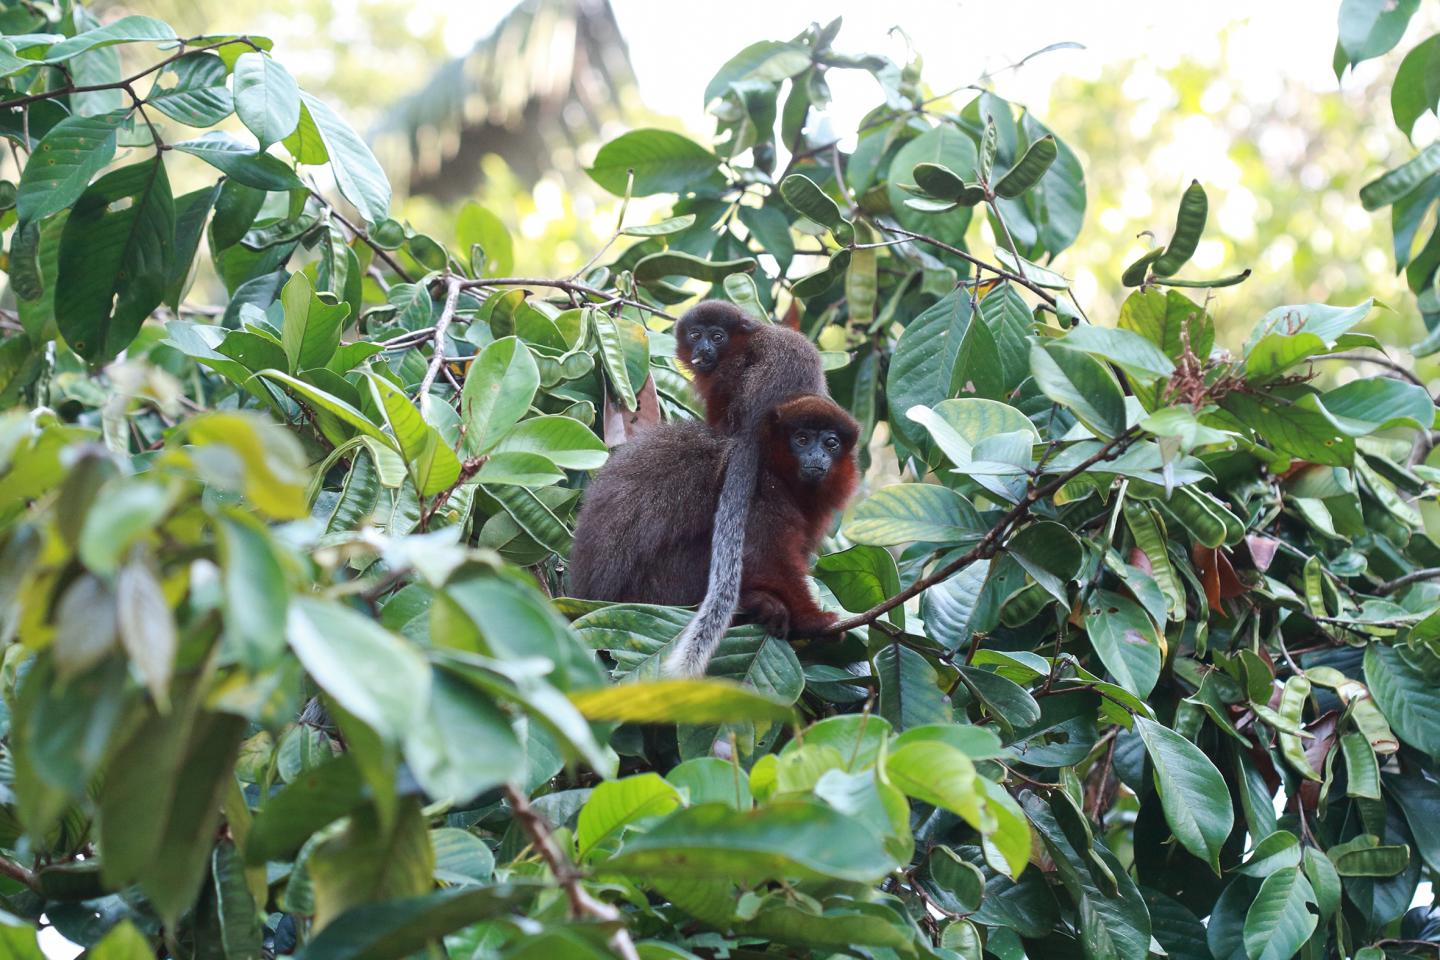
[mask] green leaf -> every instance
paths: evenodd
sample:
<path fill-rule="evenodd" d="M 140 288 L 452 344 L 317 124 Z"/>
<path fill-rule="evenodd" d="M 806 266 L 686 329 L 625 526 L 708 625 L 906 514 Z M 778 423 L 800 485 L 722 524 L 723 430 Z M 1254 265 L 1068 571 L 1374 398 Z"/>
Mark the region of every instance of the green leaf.
<path fill-rule="evenodd" d="M 1407 743 L 1434 757 L 1440 755 L 1440 691 L 1395 648 L 1374 641 L 1366 647 L 1364 659 L 1365 684 L 1394 731 Z"/>
<path fill-rule="evenodd" d="M 43 61 L 47 63 L 60 63 L 90 50 L 130 42 L 160 42 L 177 39 L 175 32 L 167 23 L 149 16 L 129 15 L 120 18 L 102 27 L 82 32 L 49 48 Z"/>
<path fill-rule="evenodd" d="M 1068 603 L 1066 584 L 1079 573 L 1084 556 L 1080 543 L 1063 525 L 1050 521 L 1040 521 L 1023 528 L 1006 543 L 1005 549 L 1043 589 L 1062 603 Z"/>
<path fill-rule="evenodd" d="M 459 480 L 462 467 L 458 458 L 437 429 L 425 421 L 418 410 L 399 389 L 379 375 L 370 372 L 367 376 L 375 404 L 382 408 L 417 491 L 423 497 L 430 497 L 449 489 Z"/>
<path fill-rule="evenodd" d="M 16 213 L 22 221 L 36 221 L 73 206 L 89 184 L 91 178 L 108 164 L 115 154 L 118 126 L 125 117 L 124 110 L 90 117 L 74 115 L 65 117 L 41 139 L 21 174 L 15 206 Z"/>
<path fill-rule="evenodd" d="M 781 196 L 790 207 L 809 219 L 830 229 L 835 236 L 836 241 L 844 245 L 850 243 L 854 236 L 853 228 L 845 218 L 836 202 L 809 178 L 801 174 L 790 174 L 780 184 Z"/>
<path fill-rule="evenodd" d="M 236 106 L 227 84 L 228 72 L 223 61 L 211 53 L 195 53 L 182 58 L 170 67 L 176 78 L 173 85 L 162 87 L 158 81 L 147 97 L 145 102 L 178 122 L 194 127 L 212 126 L 229 116 Z"/>
<path fill-rule="evenodd" d="M 537 416 L 520 422 L 497 443 L 491 453 L 535 453 L 567 471 L 592 471 L 604 465 L 609 454 L 604 441 L 578 420 L 565 416 Z"/>
<path fill-rule="evenodd" d="M 475 476 L 476 481 L 483 484 L 505 484 L 532 487 L 541 487 L 563 482 L 566 477 L 552 461 L 538 454 L 519 451 L 497 451 L 488 455 Z"/>
<path fill-rule="evenodd" d="M 1122 687 L 1141 699 L 1148 696 L 1158 679 L 1162 660 L 1159 636 L 1154 625 L 1141 607 L 1129 598 L 1104 590 L 1096 590 L 1091 595 L 1085 610 L 1085 626 L 1093 647 L 1108 671 Z"/>
<path fill-rule="evenodd" d="M 1247 862 L 1239 872 L 1247 876 L 1263 878 L 1280 869 L 1294 867 L 1300 864 L 1302 853 L 1299 841 L 1294 834 L 1287 831 L 1276 831 L 1257 843 Z"/>
<path fill-rule="evenodd" d="M 169 183 L 162 160 L 158 157 L 110 172 L 88 188 L 72 209 L 61 239 L 55 309 L 59 330 L 76 353 L 92 363 L 108 361 L 131 343 L 147 316 L 162 302 L 168 283 L 174 245 L 175 215 Z M 114 207 L 122 199 L 130 202 L 120 210 Z"/>
<path fill-rule="evenodd" d="M 675 723 L 710 724 L 737 721 L 793 721 L 794 714 L 789 701 L 742 685 L 714 678 L 643 681 L 570 693 L 571 702 L 590 720 L 629 723 Z"/>
<path fill-rule="evenodd" d="M 486 345 L 465 376 L 465 385 L 461 392 L 461 414 L 465 423 L 465 450 L 473 455 L 490 451 L 530 408 L 530 403 L 540 386 L 540 372 L 528 347 L 516 337 L 504 337 Z M 532 449 L 525 446 L 509 449 Z"/>
<path fill-rule="evenodd" d="M 436 868 L 436 878 L 448 883 L 487 883 L 494 873 L 494 855 L 484 841 L 471 832 L 458 828 L 441 828 L 429 830 Z"/>
<path fill-rule="evenodd" d="M 830 879 L 874 883 L 898 865 L 885 850 L 880 838 L 859 822 L 828 807 L 808 801 L 780 801 L 754 811 L 736 811 L 723 804 L 703 804 L 676 811 L 645 832 L 628 840 L 620 854 L 605 862 L 605 870 L 641 877 L 713 877 L 747 885 L 782 877 L 816 880 Z"/>
<path fill-rule="evenodd" d="M 647 237 L 667 236 L 685 231 L 695 223 L 696 219 L 695 214 L 687 214 L 679 216 L 667 218 L 652 224 L 643 224 L 629 225 L 622 228 L 621 233 L 626 236 Z"/>
<path fill-rule="evenodd" d="M 1176 226 L 1164 254 L 1151 264 L 1151 272 L 1160 277 L 1170 277 L 1193 256 L 1206 223 L 1208 212 L 1208 198 L 1198 181 L 1193 180 L 1182 196 L 1178 211 Z"/>
<path fill-rule="evenodd" d="M 1020 159 L 994 186 L 994 191 L 999 197 L 1012 198 L 1019 197 L 1038 184 L 1058 155 L 1058 148 L 1054 136 L 1044 136 L 1029 145 Z"/>
<path fill-rule="evenodd" d="M 1352 65 L 1382 55 L 1394 47 L 1401 39 L 1409 22 L 1419 5 L 1419 0 L 1342 0 L 1338 21 L 1338 43 Z"/>
<path fill-rule="evenodd" d="M 334 176 L 341 193 L 370 224 L 378 223 L 388 217 L 391 191 L 388 179 L 363 139 L 342 119 L 323 102 L 307 93 L 301 92 L 301 100 L 313 120 L 326 149 Z"/>
<path fill-rule="evenodd" d="M 1396 876 L 1407 868 L 1410 857 L 1410 848 L 1404 844 L 1382 845 L 1374 834 L 1362 834 L 1349 841 L 1331 847 L 1326 852 L 1341 877 L 1363 877 L 1380 878 Z"/>
<path fill-rule="evenodd" d="M 284 323 L 280 335 L 291 374 L 327 365 L 339 345 L 340 334 L 349 313 L 349 304 L 330 304 L 317 296 L 307 276 L 302 272 L 293 273 L 282 290 L 281 299 L 284 309 Z"/>
<path fill-rule="evenodd" d="M 714 283 L 718 283 L 731 274 L 754 272 L 757 263 L 752 257 L 726 261 L 714 261 L 702 258 L 677 250 L 649 254 L 636 263 L 633 270 L 636 281 L 642 283 L 659 280 L 665 277 L 678 275 Z"/>
<path fill-rule="evenodd" d="M 953 718 L 951 705 L 940 684 L 938 673 L 921 653 L 899 644 L 889 644 L 874 655 L 874 671 L 879 678 L 879 714 L 898 731 L 907 731 L 920 726 L 951 723 Z"/>
<path fill-rule="evenodd" d="M 692 188 L 715 177 L 719 168 L 719 157 L 680 134 L 658 129 L 640 129 L 628 132 L 602 146 L 596 156 L 594 164 L 586 171 L 595 182 L 615 196 L 626 196 L 631 171 L 635 179 L 628 195 L 639 197 L 662 193 L 676 193 Z"/>
<path fill-rule="evenodd" d="M 976 541 L 988 530 L 988 526 L 965 498 L 951 489 L 933 484 L 903 483 L 884 487 L 849 510 L 843 523 L 844 535 L 854 542 L 879 546 L 888 546 L 915 541 L 956 544 Z"/>
<path fill-rule="evenodd" d="M 901 335 L 890 359 L 886 392 L 890 410 L 889 423 L 892 430 L 909 445 L 918 447 L 924 442 L 925 432 L 905 415 L 914 406 L 931 408 L 948 398 L 955 364 L 965 332 L 972 317 L 967 298 L 951 292 L 912 320 Z"/>
<path fill-rule="evenodd" d="M 267 530 L 247 515 L 227 513 L 219 517 L 216 529 L 219 536 L 227 645 L 252 672 L 259 672 L 274 666 L 285 649 L 283 634 L 288 595 L 283 571 Z"/>
<path fill-rule="evenodd" d="M 1401 62 L 1395 74 L 1391 89 L 1391 104 L 1393 117 L 1398 128 L 1409 137 L 1412 133 L 1415 124 L 1426 112 L 1433 112 L 1440 101 L 1440 90 L 1436 69 L 1440 64 L 1440 34 L 1429 38 L 1412 48 Z"/>
<path fill-rule="evenodd" d="M 457 887 L 413 897 L 387 900 L 355 906 L 336 917 L 294 954 L 296 960 L 390 960 L 423 952 L 430 943 L 442 940 L 446 935 L 489 918 L 507 915 L 534 893 L 503 884 L 481 888 Z"/>
<path fill-rule="evenodd" d="M 426 710 L 430 689 L 430 671 L 423 658 L 413 648 L 366 617 L 337 603 L 302 597 L 292 601 L 287 621 L 287 639 L 314 681 L 348 711 L 389 742 L 400 743 Z"/>
<path fill-rule="evenodd" d="M 234 66 L 234 108 L 241 121 L 257 138 L 261 152 L 296 131 L 300 121 L 300 90 L 294 79 L 284 67 L 267 53 L 253 52 L 240 55 Z"/>
<path fill-rule="evenodd" d="M 1194 855 L 1208 862 L 1218 876 L 1220 850 L 1233 828 L 1234 820 L 1228 789 L 1222 775 L 1199 748 L 1169 728 L 1137 715 L 1134 722 L 1153 764 L 1155 785 L 1160 796 L 1166 817 L 1178 841 Z"/>
<path fill-rule="evenodd" d="M 430 701 L 422 718 L 404 737 L 404 759 L 427 794 L 436 799 L 447 798 L 462 804 L 501 784 L 523 779 L 526 754 L 511 725 L 511 718 L 486 697 L 476 695 L 474 688 L 441 670 L 433 674 Z"/>
<path fill-rule="evenodd" d="M 1353 380 L 1326 393 L 1320 398 L 1324 408 L 1353 436 L 1360 436 L 1394 426 L 1407 426 L 1429 431 L 1435 419 L 1435 404 L 1425 387 L 1384 377 Z"/>
<path fill-rule="evenodd" d="M 598 845 L 619 833 L 622 829 L 639 821 L 667 814 L 681 806 L 681 796 L 675 787 L 655 773 L 646 773 L 598 784 L 580 811 L 576 829 L 577 854 L 582 861 L 595 852 Z"/>
<path fill-rule="evenodd" d="M 885 769 L 891 783 L 903 792 L 922 802 L 950 810 L 980 830 L 983 822 L 981 814 L 983 797 L 973 763 L 967 755 L 946 743 L 936 740 L 920 740 L 907 743 L 897 748 L 886 758 Z"/>
<path fill-rule="evenodd" d="M 1052 401 L 1070 410 L 1089 428 L 1101 437 L 1114 437 L 1125 430 L 1126 422 L 1124 397 L 1113 375 L 1100 362 L 1085 354 L 1047 343 L 1036 342 L 1031 346 L 1030 359 L 1031 371 L 1040 390 Z"/>
<path fill-rule="evenodd" d="M 383 431 L 356 408 L 337 397 L 279 370 L 260 370 L 256 376 L 282 384 L 310 403 L 313 408 L 334 416 L 344 423 L 355 428 L 362 434 L 378 441 L 390 450 L 399 451 L 398 439 Z"/>
<path fill-rule="evenodd" d="M 1110 360 L 1120 366 L 1133 378 L 1144 381 L 1170 376 L 1174 371 L 1174 364 L 1158 346 L 1142 335 L 1122 328 L 1107 328 L 1088 325 L 1082 325 L 1074 328 L 1064 337 L 1052 343 Z"/>
<path fill-rule="evenodd" d="M 1311 935 L 1318 923 L 1318 917 L 1307 908 L 1315 902 L 1315 894 L 1309 883 L 1296 867 L 1279 870 L 1267 877 L 1246 914 L 1243 930 L 1243 940 L 1246 953 L 1250 960 L 1288 960 L 1296 955 Z"/>
<path fill-rule="evenodd" d="M 1181 358 L 1187 337 L 1191 352 L 1202 361 L 1209 357 L 1214 341 L 1213 324 L 1203 308 L 1178 291 L 1145 290 L 1131 293 L 1123 303 L 1117 323 L 1118 327 L 1138 333 L 1156 345 L 1173 361 Z"/>
<path fill-rule="evenodd" d="M 174 617 L 161 586 L 150 566 L 141 559 L 133 559 L 120 569 L 115 582 L 116 618 L 121 643 L 134 667 L 156 703 L 163 708 L 168 708 L 170 682 L 174 671 L 178 640 Z"/>
<path fill-rule="evenodd" d="M 290 168 L 278 158 L 266 153 L 257 153 L 255 148 L 225 132 L 212 130 L 195 139 L 173 144 L 174 149 L 202 159 L 241 185 L 267 191 L 285 191 L 305 189 L 304 185 Z"/>
<path fill-rule="evenodd" d="M 890 164 L 885 186 L 891 209 L 902 227 L 931 236 L 955 246 L 964 246 L 966 229 L 971 221 L 972 209 L 961 206 L 940 213 L 927 213 L 916 210 L 906 204 L 907 195 L 900 185 L 917 182 L 914 171 L 917 164 L 928 163 L 941 165 L 963 176 L 977 170 L 979 158 L 974 140 L 953 123 L 945 122 L 915 137 L 899 148 Z M 942 397 L 934 397 L 929 403 L 937 402 Z M 942 261 L 948 255 L 941 253 Z"/>
<path fill-rule="evenodd" d="M 729 92 L 733 84 L 751 80 L 766 83 L 777 83 L 806 69 L 811 63 L 811 51 L 801 44 L 770 41 L 759 41 L 748 46 L 724 63 L 707 85 L 704 94 L 705 105 Z"/>
<path fill-rule="evenodd" d="M 266 861 L 291 859 L 314 832 L 351 812 L 365 800 L 365 782 L 353 755 L 343 754 L 304 773 L 267 799 L 265 805 L 256 815 L 244 849 L 246 864 L 263 865 Z"/>

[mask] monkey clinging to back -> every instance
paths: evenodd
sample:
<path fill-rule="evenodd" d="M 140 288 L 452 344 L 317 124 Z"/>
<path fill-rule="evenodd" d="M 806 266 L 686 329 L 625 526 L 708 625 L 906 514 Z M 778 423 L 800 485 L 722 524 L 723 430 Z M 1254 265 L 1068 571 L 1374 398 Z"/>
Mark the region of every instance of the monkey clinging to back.
<path fill-rule="evenodd" d="M 665 672 L 675 675 L 702 675 L 741 599 L 742 557 L 748 553 L 746 518 L 760 473 L 762 435 L 766 416 L 791 398 L 803 395 L 828 397 L 820 355 L 814 344 L 795 330 L 756 322 L 735 305 L 722 301 L 705 301 L 688 310 L 675 327 L 678 359 L 695 375 L 695 383 L 706 403 L 707 423 L 733 437 L 715 512 L 707 589 L 698 612 L 675 643 L 665 663 Z"/>
<path fill-rule="evenodd" d="M 741 437 L 725 437 L 705 424 L 690 422 L 657 426 L 617 450 L 588 487 L 576 529 L 570 561 L 571 594 L 584 599 L 681 605 L 699 602 L 714 579 L 710 574 L 713 520 L 727 470 L 727 455 L 733 457 Z M 778 636 L 791 632 L 819 632 L 835 619 L 816 604 L 807 582 L 810 558 L 838 510 L 852 494 L 857 479 L 853 453 L 859 425 L 825 396 L 809 395 L 789 399 L 764 415 L 754 436 L 760 454 L 756 480 L 743 519 L 737 592 L 740 610 Z M 714 647 L 702 651 L 704 659 L 683 672 L 702 673 Z M 657 496 L 657 482 L 664 482 L 663 494 Z"/>

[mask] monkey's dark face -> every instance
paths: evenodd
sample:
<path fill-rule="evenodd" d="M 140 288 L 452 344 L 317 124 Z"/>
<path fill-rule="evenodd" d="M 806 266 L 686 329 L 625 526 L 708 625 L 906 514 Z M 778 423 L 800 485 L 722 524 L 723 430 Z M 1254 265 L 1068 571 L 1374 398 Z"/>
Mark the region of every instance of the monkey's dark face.
<path fill-rule="evenodd" d="M 677 347 L 690 366 L 699 373 L 710 373 L 716 368 L 724 355 L 731 339 L 730 332 L 724 325 L 686 324 L 679 334 Z"/>
<path fill-rule="evenodd" d="M 818 484 L 826 478 L 837 461 L 845 454 L 846 444 L 844 438 L 835 429 L 797 426 L 789 433 L 789 449 L 796 462 L 798 478 L 807 484 Z"/>

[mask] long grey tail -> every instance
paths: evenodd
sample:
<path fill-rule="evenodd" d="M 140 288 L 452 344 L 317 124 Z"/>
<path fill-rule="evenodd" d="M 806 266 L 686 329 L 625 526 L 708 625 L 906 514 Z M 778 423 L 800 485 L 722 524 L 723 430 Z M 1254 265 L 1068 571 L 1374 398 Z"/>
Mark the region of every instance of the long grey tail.
<path fill-rule="evenodd" d="M 739 602 L 746 523 L 759 471 L 759 430 L 749 430 L 737 436 L 731 447 L 715 516 L 707 591 L 696 615 L 681 634 L 663 663 L 662 673 L 675 677 L 702 677 L 731 620 Z"/>

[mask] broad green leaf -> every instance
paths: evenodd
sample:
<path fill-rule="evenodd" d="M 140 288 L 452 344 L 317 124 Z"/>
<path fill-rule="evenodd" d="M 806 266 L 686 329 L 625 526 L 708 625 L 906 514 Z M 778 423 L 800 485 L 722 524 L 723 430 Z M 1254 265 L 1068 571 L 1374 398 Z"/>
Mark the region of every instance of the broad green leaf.
<path fill-rule="evenodd" d="M 971 315 L 968 299 L 953 292 L 938 301 L 912 320 L 901 335 L 889 362 L 886 390 L 890 413 L 889 424 L 898 437 L 914 448 L 924 443 L 925 431 L 906 416 L 906 412 L 916 406 L 932 408 L 948 398 L 955 364 Z"/>
<path fill-rule="evenodd" d="M 593 180 L 613 195 L 625 196 L 632 171 L 633 185 L 628 192 L 632 196 L 646 196 L 659 193 L 672 193 L 690 189 L 710 179 L 719 171 L 719 157 L 680 134 L 658 129 L 638 129 L 625 133 L 601 147 L 592 166 L 586 171 Z"/>
<path fill-rule="evenodd" d="M 449 489 L 459 480 L 462 467 L 458 458 L 435 427 L 426 422 L 416 408 L 402 392 L 387 380 L 375 374 L 368 374 L 368 379 L 375 404 L 383 409 L 395 440 L 417 490 L 422 497 L 430 497 Z"/>
<path fill-rule="evenodd" d="M 563 482 L 566 477 L 553 462 L 539 454 L 516 451 L 497 451 L 487 455 L 475 477 L 476 481 L 483 484 L 514 485 L 529 487 L 543 487 Z"/>
<path fill-rule="evenodd" d="M 490 918 L 508 915 L 533 894 L 504 884 L 484 887 L 455 887 L 418 896 L 388 900 L 356 906 L 337 916 L 295 953 L 296 960 L 381 960 L 424 952 L 427 946 L 460 929 Z"/>
<path fill-rule="evenodd" d="M 887 546 L 914 541 L 954 544 L 974 542 L 988 530 L 988 526 L 965 498 L 954 491 L 934 484 L 906 483 L 886 486 L 847 511 L 843 527 L 845 536 L 855 542 L 880 546 Z"/>
<path fill-rule="evenodd" d="M 1112 361 L 1123 368 L 1130 376 L 1144 380 L 1170 376 L 1174 371 L 1174 365 L 1159 347 L 1138 333 L 1121 328 L 1108 328 L 1087 325 L 1076 327 L 1064 337 L 1054 342 L 1059 345 L 1094 355 Z"/>
<path fill-rule="evenodd" d="M 422 718 L 405 735 L 403 745 L 405 761 L 429 796 L 464 803 L 501 784 L 521 779 L 525 765 L 524 749 L 512 728 L 512 720 L 487 698 L 476 696 L 472 687 L 444 672 L 434 673 L 429 703 Z"/>
<path fill-rule="evenodd" d="M 1243 931 L 1244 949 L 1250 960 L 1288 960 L 1296 955 L 1315 929 L 1319 918 L 1308 909 L 1315 901 L 1314 891 L 1298 868 L 1291 867 L 1279 870 L 1267 877 L 1246 914 Z"/>
<path fill-rule="evenodd" d="M 473 833 L 463 829 L 447 827 L 429 830 L 434 855 L 436 879 L 452 884 L 485 883 L 491 879 L 494 869 L 494 855 L 484 841 Z"/>
<path fill-rule="evenodd" d="M 1085 354 L 1053 345 L 1036 342 L 1032 345 L 1030 355 L 1031 372 L 1039 388 L 1048 398 L 1072 411 L 1086 426 L 1102 437 L 1113 437 L 1124 431 L 1126 424 L 1124 397 L 1113 375 L 1100 362 Z"/>
<path fill-rule="evenodd" d="M 895 749 L 886 759 L 885 768 L 891 783 L 905 793 L 922 802 L 946 809 L 960 816 L 977 829 L 984 829 L 985 823 L 981 814 L 983 797 L 973 763 L 966 754 L 939 740 L 920 740 L 910 742 Z"/>
<path fill-rule="evenodd" d="M 793 719 L 794 714 L 789 702 L 741 685 L 714 678 L 644 681 L 570 693 L 571 700 L 589 720 L 631 723 L 681 723 L 704 724 L 749 720 L 762 721 L 785 721 Z"/>
<path fill-rule="evenodd" d="M 874 670 L 879 678 L 879 697 L 878 712 L 895 730 L 903 732 L 919 726 L 950 723 L 953 718 L 952 707 L 941 686 L 939 676 L 934 667 L 918 652 L 900 644 L 890 644 L 874 655 Z"/>
<path fill-rule="evenodd" d="M 1330 847 L 1326 852 L 1341 877 L 1364 877 L 1381 878 L 1394 876 L 1406 869 L 1410 858 L 1410 846 L 1397 844 L 1382 845 L 1374 834 L 1362 834 L 1349 841 Z"/>
<path fill-rule="evenodd" d="M 234 109 L 239 118 L 258 140 L 260 151 L 264 152 L 271 144 L 283 140 L 295 131 L 300 121 L 300 90 L 286 68 L 267 53 L 253 52 L 240 55 L 234 66 Z"/>
<path fill-rule="evenodd" d="M 322 101 L 301 91 L 301 100 L 313 120 L 326 149 L 334 176 L 341 193 L 360 213 L 368 223 L 374 224 L 386 219 L 389 214 L 391 191 L 388 179 L 363 139 L 341 118 Z"/>
<path fill-rule="evenodd" d="M 1407 53 L 1395 73 L 1390 96 L 1393 117 L 1397 127 L 1408 136 L 1412 134 L 1415 124 L 1425 113 L 1434 111 L 1440 98 L 1440 90 L 1436 86 L 1436 66 L 1440 64 L 1440 35 L 1433 36 L 1418 44 Z"/>
<path fill-rule="evenodd" d="M 1262 879 L 1280 869 L 1299 866 L 1303 850 L 1296 836 L 1288 831 L 1276 831 L 1257 843 L 1243 867 L 1239 872 L 1245 875 Z"/>
<path fill-rule="evenodd" d="M 158 157 L 110 172 L 86 189 L 71 211 L 61 239 L 54 311 L 60 332 L 78 355 L 93 363 L 107 361 L 131 344 L 145 319 L 164 299 L 174 250 L 175 214 L 170 187 L 163 162 Z M 129 201 L 127 206 L 116 208 L 120 201 Z"/>
<path fill-rule="evenodd" d="M 348 303 L 331 304 L 320 298 L 315 292 L 308 277 L 302 272 L 295 272 L 282 289 L 281 300 L 284 307 L 284 323 L 280 334 L 291 374 L 327 365 L 339 346 L 340 334 L 349 313 Z"/>
<path fill-rule="evenodd" d="M 835 236 L 836 241 L 843 245 L 851 242 L 854 237 L 853 227 L 844 217 L 837 203 L 809 178 L 801 174 L 791 174 L 782 181 L 779 188 L 782 197 L 789 206 L 812 221 L 830 229 Z"/>
<path fill-rule="evenodd" d="M 287 619 L 287 636 L 290 644 L 315 682 L 346 709 L 388 741 L 399 743 L 424 714 L 430 693 L 430 672 L 422 657 L 413 648 L 366 617 L 343 605 L 311 598 L 293 599 Z"/>
<path fill-rule="evenodd" d="M 274 666 L 284 650 L 284 624 L 289 595 L 283 571 L 273 543 L 264 527 L 247 515 L 228 513 L 220 516 L 218 526 L 224 600 L 226 646 L 254 673 Z"/>
<path fill-rule="evenodd" d="M 176 39 L 175 31 L 168 24 L 152 17 L 128 14 L 102 27 L 82 32 L 49 48 L 43 60 L 47 63 L 61 63 L 89 50 L 129 42 L 162 42 Z"/>
<path fill-rule="evenodd" d="M 1435 403 L 1424 387 L 1384 377 L 1352 381 L 1325 393 L 1320 399 L 1325 409 L 1353 436 L 1360 436 L 1394 426 L 1407 426 L 1429 431 L 1435 419 Z"/>
<path fill-rule="evenodd" d="M 1391 49 L 1400 41 L 1411 18 L 1419 5 L 1419 0 L 1343 0 L 1340 6 L 1338 21 L 1338 45 L 1352 65 L 1382 55 Z"/>
<path fill-rule="evenodd" d="M 1378 642 L 1373 642 L 1366 647 L 1364 661 L 1365 683 L 1393 730 L 1407 743 L 1432 756 L 1440 756 L 1440 690 L 1408 661 L 1397 649 Z"/>
<path fill-rule="evenodd" d="M 730 91 L 731 85 L 745 81 L 758 81 L 766 83 L 775 83 L 801 72 L 811 65 L 811 51 L 801 44 L 770 41 L 759 41 L 746 47 L 723 64 L 706 86 L 704 100 L 706 105 Z"/>
<path fill-rule="evenodd" d="M 305 189 L 304 185 L 290 168 L 279 159 L 267 153 L 257 152 L 255 148 L 225 132 L 212 130 L 195 139 L 174 144 L 174 149 L 198 157 L 224 173 L 239 184 L 265 191 L 284 191 Z"/>
<path fill-rule="evenodd" d="M 205 127 L 213 125 L 228 117 L 236 106 L 227 84 L 228 72 L 221 58 L 209 53 L 195 53 L 182 58 L 170 67 L 176 76 L 173 84 L 161 86 L 159 81 L 146 98 L 146 102 L 174 120 L 192 127 Z"/>
<path fill-rule="evenodd" d="M 704 804 L 676 811 L 651 827 L 647 832 L 631 838 L 619 855 L 606 861 L 604 869 L 638 877 L 714 877 L 740 883 L 757 883 L 770 878 L 790 877 L 818 880 L 830 879 L 874 883 L 896 866 L 877 836 L 862 827 L 858 821 L 810 801 L 780 801 L 750 812 L 736 811 L 723 804 Z"/>
<path fill-rule="evenodd" d="M 1374 305 L 1373 298 L 1351 307 L 1343 307 L 1326 304 L 1300 304 L 1275 307 L 1268 311 L 1256 325 L 1250 334 L 1244 348 L 1247 355 L 1264 336 L 1276 333 L 1292 336 L 1303 332 L 1318 336 L 1329 348 L 1334 346 L 1340 337 L 1365 318 Z"/>
<path fill-rule="evenodd" d="M 1156 345 L 1174 362 L 1181 357 L 1186 347 L 1202 362 L 1209 357 L 1214 341 L 1214 327 L 1205 310 L 1178 291 L 1143 290 L 1130 294 L 1123 303 L 1117 322 L 1118 328 L 1138 333 Z"/>
<path fill-rule="evenodd" d="M 1138 715 L 1134 722 L 1153 764 L 1156 789 L 1160 796 L 1167 820 L 1180 843 L 1194 855 L 1208 862 L 1218 876 L 1220 850 L 1233 828 L 1233 812 L 1225 779 L 1199 748 L 1169 728 Z"/>
<path fill-rule="evenodd" d="M 1158 679 L 1162 660 L 1161 639 L 1149 617 L 1138 604 L 1126 597 L 1104 590 L 1096 590 L 1091 595 L 1085 608 L 1085 626 L 1092 645 L 1107 669 L 1121 686 L 1141 699 L 1148 696 Z"/>
<path fill-rule="evenodd" d="M 464 205 L 456 216 L 455 227 L 459 249 L 470 251 L 473 271 L 479 276 L 503 277 L 511 273 L 514 263 L 513 240 L 503 221 L 493 211 L 472 202 Z M 478 246 L 484 258 L 477 260 L 474 252 Z"/>
<path fill-rule="evenodd" d="M 121 568 L 116 578 L 115 589 L 116 620 L 121 643 L 134 667 L 158 706 L 168 709 L 170 684 L 174 670 L 178 641 L 174 617 L 156 574 L 146 562 L 140 559 L 133 559 Z"/>
<path fill-rule="evenodd" d="M 118 127 L 126 114 L 122 111 L 88 117 L 75 115 L 66 117 L 53 127 L 35 147 L 33 156 L 21 173 L 15 203 L 16 214 L 22 221 L 37 221 L 74 205 L 89 184 L 92 177 L 107 165 L 115 154 Z"/>
<path fill-rule="evenodd" d="M 916 183 L 914 168 L 921 163 L 940 164 L 963 177 L 972 175 L 977 171 L 979 157 L 974 141 L 954 123 L 943 122 L 901 146 L 890 163 L 885 185 L 891 209 L 901 226 L 953 245 L 965 246 L 964 235 L 973 215 L 970 207 L 959 206 L 942 213 L 919 212 L 905 203 L 907 196 L 899 185 Z M 942 398 L 936 397 L 930 403 Z"/>
<path fill-rule="evenodd" d="M 675 787 L 655 773 L 645 773 L 599 784 L 592 792 L 580 812 L 576 828 L 576 841 L 579 859 L 583 860 L 596 850 L 597 846 L 637 821 L 667 814 L 681 806 L 681 796 Z"/>
<path fill-rule="evenodd" d="M 1068 603 L 1066 584 L 1078 574 L 1084 557 L 1080 543 L 1063 525 L 1050 521 L 1041 521 L 1027 526 L 1014 535 L 1005 545 L 1005 549 L 1043 589 L 1062 603 Z"/>
<path fill-rule="evenodd" d="M 260 370 L 256 376 L 279 383 L 310 403 L 314 408 L 334 416 L 347 425 L 353 427 L 362 434 L 381 443 L 387 449 L 399 451 L 398 440 L 382 430 L 359 410 L 337 397 L 279 370 Z"/>

